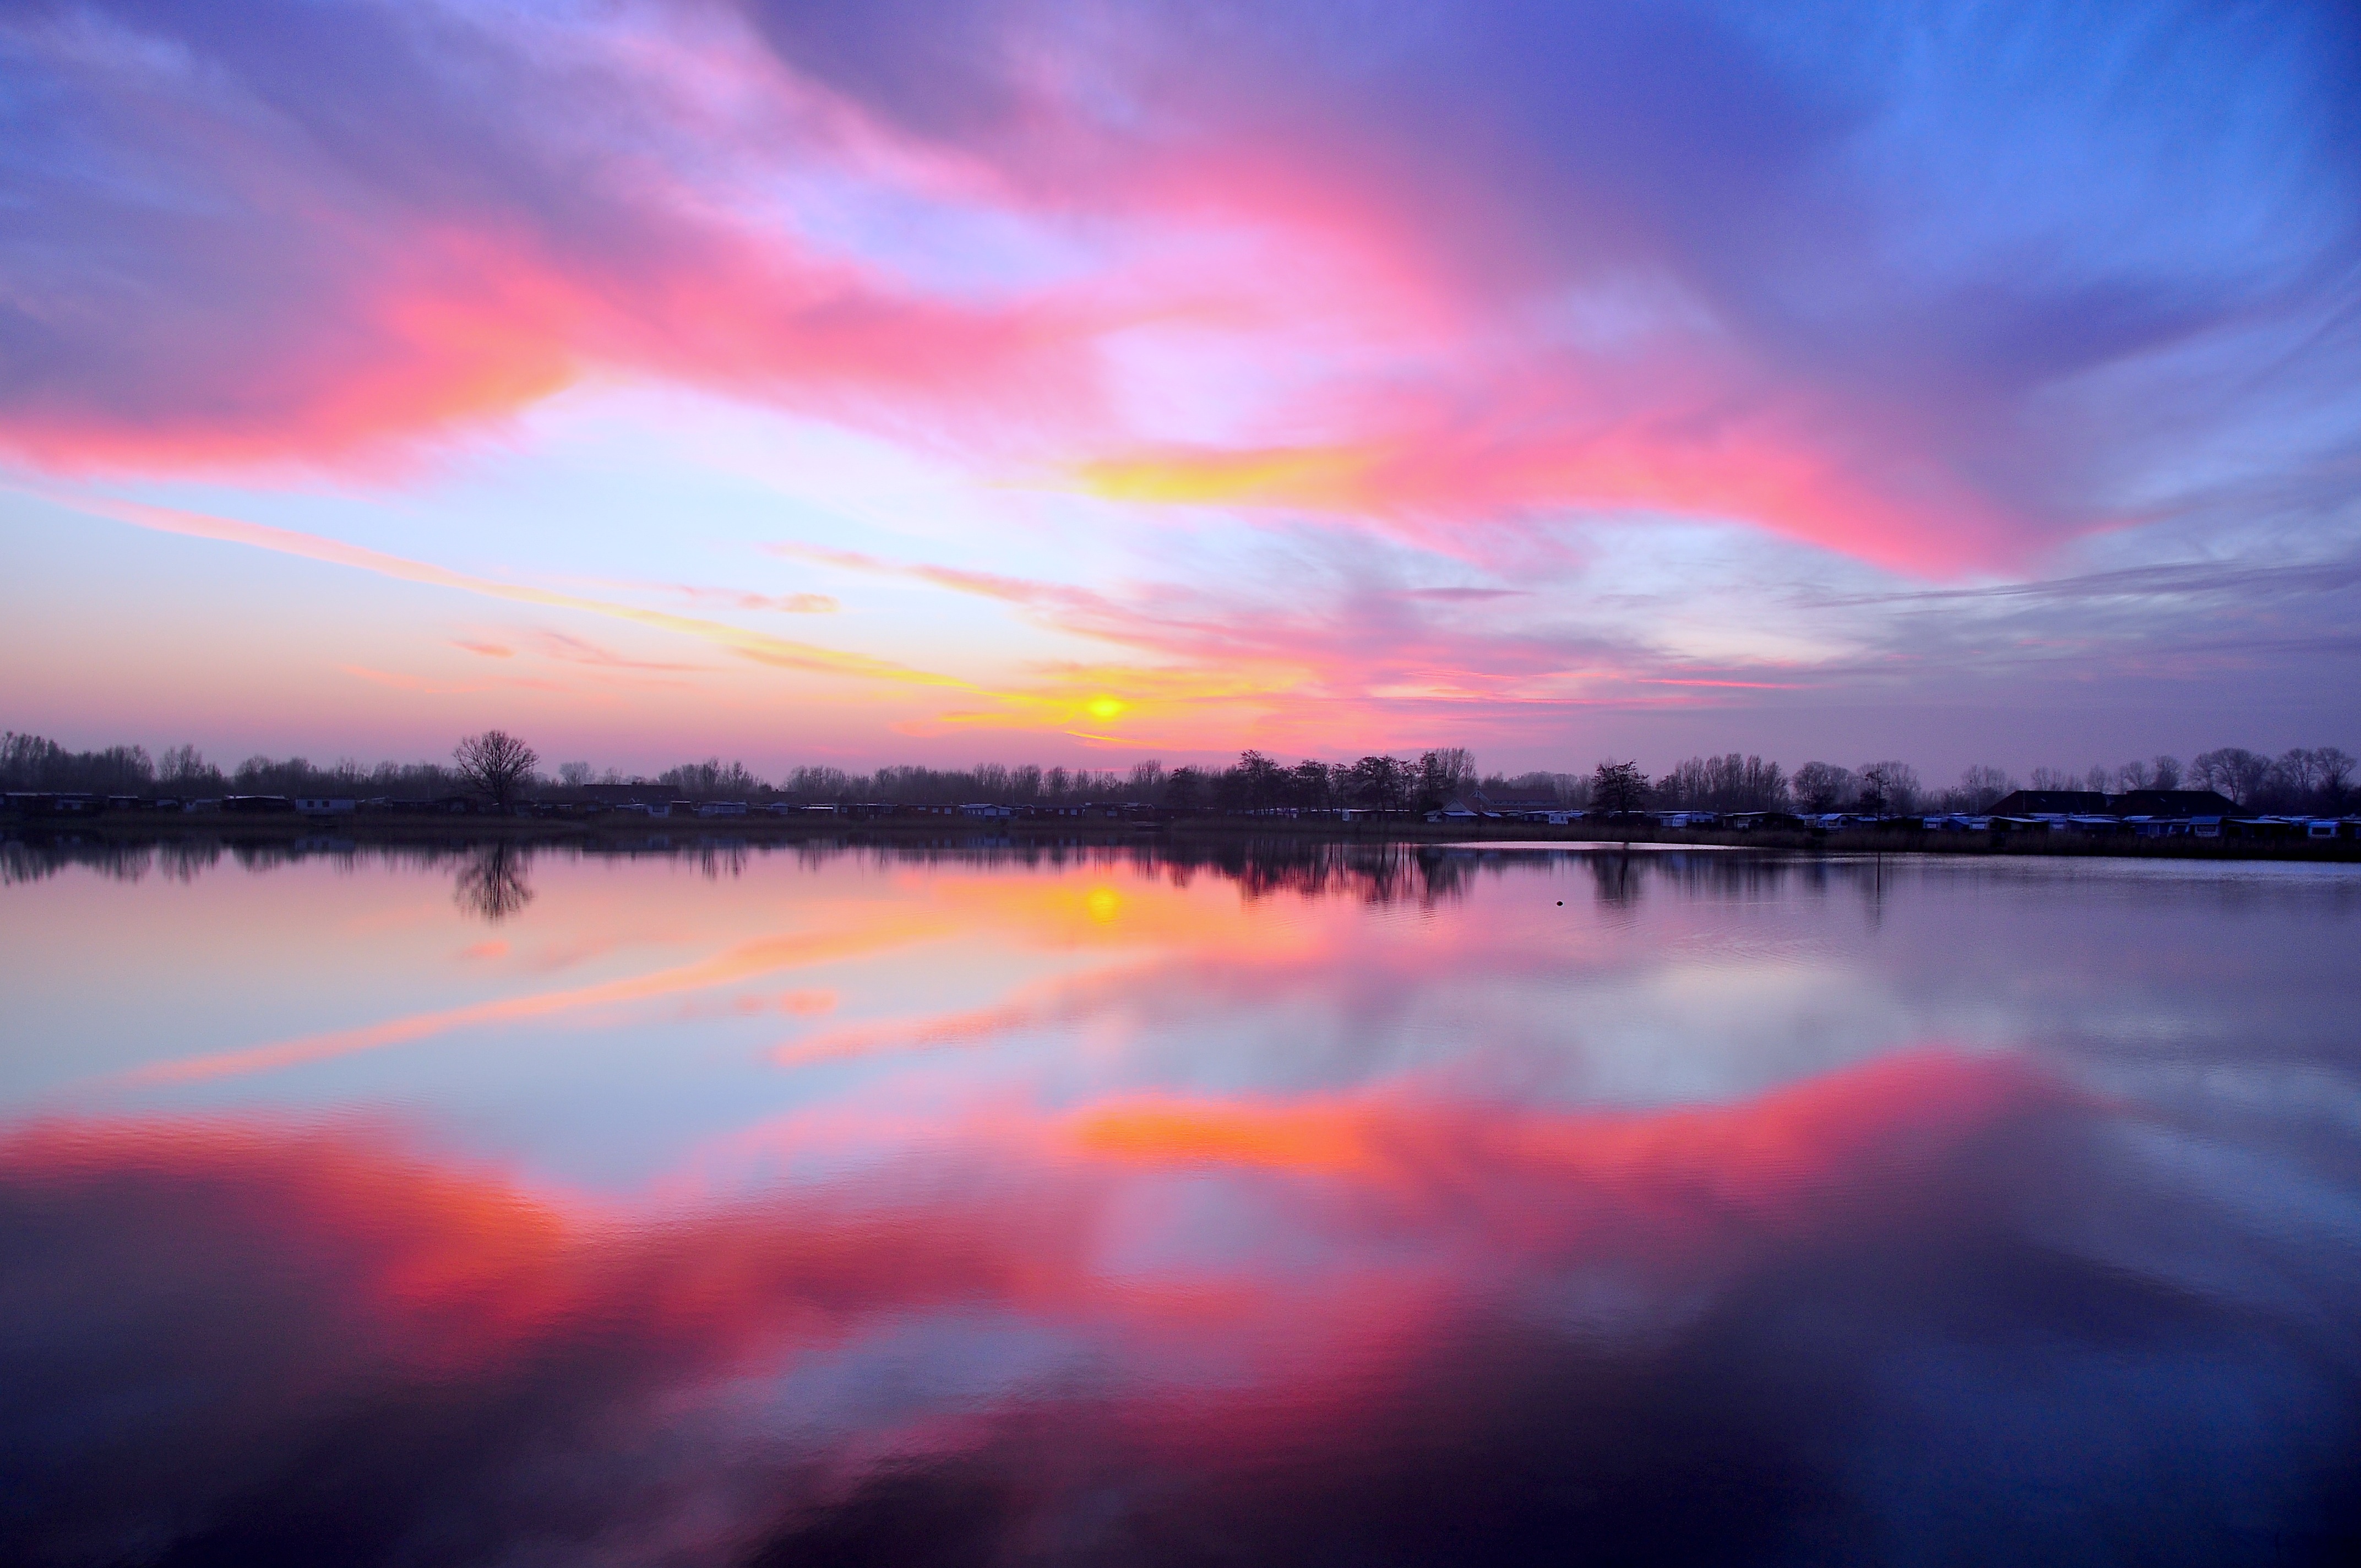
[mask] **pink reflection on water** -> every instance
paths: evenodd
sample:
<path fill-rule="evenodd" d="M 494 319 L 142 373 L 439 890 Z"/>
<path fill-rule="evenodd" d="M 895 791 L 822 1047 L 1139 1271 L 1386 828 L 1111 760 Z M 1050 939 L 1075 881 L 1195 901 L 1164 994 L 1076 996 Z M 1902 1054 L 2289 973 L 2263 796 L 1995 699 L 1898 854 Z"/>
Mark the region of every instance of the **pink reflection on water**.
<path fill-rule="evenodd" d="M 2018 1486 L 2083 1510 L 2169 1495 L 2153 1466 L 2076 1467 L 2103 1440 L 2204 1456 L 2221 1518 L 2281 1517 L 2219 1489 L 2334 1464 L 2354 1388 L 2312 1317 L 2271 1306 L 2291 1278 L 2329 1302 L 2336 1269 L 2223 1222 L 2229 1208 L 2157 1200 L 2130 1154 L 2172 1129 L 1974 1037 L 1928 1026 L 1898 1049 L 1762 1068 L 1748 1086 L 1712 1051 L 1724 1019 L 1826 992 L 1827 972 L 1786 968 L 1768 928 L 1666 903 L 1675 869 L 1598 881 L 1595 920 L 1580 868 L 1454 885 L 1442 863 L 1394 884 L 1274 865 L 1230 872 L 1107 857 L 932 876 L 825 861 L 773 880 L 538 863 L 541 894 L 501 928 L 511 952 L 458 964 L 445 868 L 401 952 L 301 942 L 353 916 L 335 879 L 226 884 L 300 951 L 478 993 L 423 995 L 355 1029 L 533 1025 L 560 1047 L 516 1080 L 577 1144 L 629 1135 L 677 1080 L 720 1107 L 668 1133 L 653 1176 L 566 1183 L 426 1097 L 396 1113 L 236 1101 L 216 1114 L 83 1105 L 0 1133 L 0 1383 L 16 1393 L 0 1486 L 31 1560 L 311 1560 L 703 1562 L 1511 1560 L 1600 1541 L 1719 1562 L 1749 1557 L 1750 1530 L 1870 1529 L 1926 1480 L 2009 1467 L 1980 1507 Z M 1481 1069 L 1567 1054 L 1563 1015 L 1622 1006 L 1675 1035 L 1653 1093 L 1622 1100 Z M 2183 1277 L 2152 1277 L 2106 1248 L 2155 1234 L 2218 1249 Z M 631 937 L 555 988 L 530 959 L 606 922 Z M 562 1098 L 599 1065 L 589 1025 L 638 1008 L 602 1097 Z M 225 1094 L 355 1058 L 240 1059 Z M 1408 1016 L 1447 996 L 1444 1051 L 1407 1053 Z M 467 1072 L 512 1069 L 487 1032 L 453 1055 Z M 189 945 L 226 962 L 237 942 L 203 925 Z M 715 1040 L 738 1047 L 730 1075 L 698 1076 Z M 1638 990 L 1565 989 L 1636 968 Z"/>

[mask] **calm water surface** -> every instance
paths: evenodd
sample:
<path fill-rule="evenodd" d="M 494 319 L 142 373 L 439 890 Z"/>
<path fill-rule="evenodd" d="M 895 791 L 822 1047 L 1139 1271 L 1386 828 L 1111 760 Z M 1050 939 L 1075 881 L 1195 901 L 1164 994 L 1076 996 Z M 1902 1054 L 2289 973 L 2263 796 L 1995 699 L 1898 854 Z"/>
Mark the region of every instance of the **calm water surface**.
<path fill-rule="evenodd" d="M 1193 861 L 1087 850 L 236 856 L 0 846 L 0 1562 L 37 1563 L 2216 1563 L 2350 1560 L 2361 1535 L 2361 882 L 2349 868 L 1356 850 Z"/>

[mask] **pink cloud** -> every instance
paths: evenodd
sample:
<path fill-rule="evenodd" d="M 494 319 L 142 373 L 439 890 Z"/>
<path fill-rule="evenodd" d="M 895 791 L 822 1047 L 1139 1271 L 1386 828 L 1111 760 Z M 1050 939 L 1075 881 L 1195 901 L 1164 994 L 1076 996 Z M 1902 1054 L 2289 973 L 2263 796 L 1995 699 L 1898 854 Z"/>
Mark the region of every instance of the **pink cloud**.
<path fill-rule="evenodd" d="M 1906 148 L 1881 162 L 1861 138 L 1888 133 L 1858 79 L 1816 88 L 1750 30 L 1702 14 L 1477 9 L 1457 24 L 1408 15 L 1363 39 L 1283 4 L 1216 27 L 1183 14 L 955 9 L 923 27 L 880 14 L 831 19 L 750 2 L 741 6 L 613 11 L 575 27 L 357 5 L 274 29 L 148 14 L 85 34 L 36 18 L 14 35 L 58 113 L 27 169 L 120 170 L 111 181 L 41 174 L 28 209 L 49 239 L 14 287 L 17 375 L 0 396 L 0 447 L 50 468 L 167 473 L 328 463 L 393 476 L 440 441 L 491 428 L 567 386 L 615 378 L 672 381 L 945 450 L 991 472 L 1080 486 L 1121 501 L 1344 518 L 1474 560 L 1496 560 L 1569 511 L 1727 519 L 1896 570 L 1935 576 L 2022 565 L 2060 539 L 2131 517 L 2104 480 L 2175 428 L 2178 392 L 2094 401 L 2092 380 L 2321 302 L 2148 219 L 2135 260 L 2099 269 L 2062 240 L 2036 266 L 1992 214 L 1946 207 Z M 1982 268 L 1916 262 L 1939 238 Z M 2071 124 L 2098 114 L 2061 91 Z"/>

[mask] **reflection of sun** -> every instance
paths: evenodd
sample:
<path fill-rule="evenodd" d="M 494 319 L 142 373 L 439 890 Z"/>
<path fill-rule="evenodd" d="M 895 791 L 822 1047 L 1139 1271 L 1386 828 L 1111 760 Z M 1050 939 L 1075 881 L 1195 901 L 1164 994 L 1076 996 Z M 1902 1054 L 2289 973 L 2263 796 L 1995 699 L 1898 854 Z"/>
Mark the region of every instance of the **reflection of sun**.
<path fill-rule="evenodd" d="M 1120 699 L 1111 696 L 1100 696 L 1090 700 L 1086 705 L 1086 710 L 1091 717 L 1103 721 L 1113 719 L 1126 711 L 1127 705 Z"/>
<path fill-rule="evenodd" d="M 1085 896 L 1085 906 L 1091 918 L 1101 923 L 1111 923 L 1119 913 L 1120 901 L 1116 893 L 1110 887 L 1093 888 Z"/>

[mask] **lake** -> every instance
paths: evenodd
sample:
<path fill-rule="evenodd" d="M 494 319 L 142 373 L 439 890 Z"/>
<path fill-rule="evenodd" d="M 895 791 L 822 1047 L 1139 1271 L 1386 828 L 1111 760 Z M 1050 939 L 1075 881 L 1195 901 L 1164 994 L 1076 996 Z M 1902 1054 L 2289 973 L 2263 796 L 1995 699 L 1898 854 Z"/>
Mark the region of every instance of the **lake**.
<path fill-rule="evenodd" d="M 6 1021 L 0 1038 L 0 1560 L 30 1563 L 2226 1563 L 2349 1560 L 2361 1539 L 2361 872 L 2338 866 L 1351 848 L 1228 852 L 706 847 L 604 853 L 0 845 Z"/>

